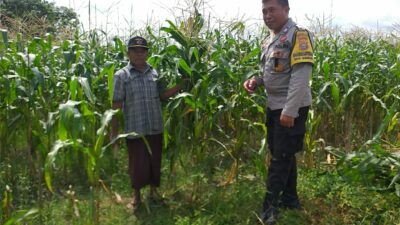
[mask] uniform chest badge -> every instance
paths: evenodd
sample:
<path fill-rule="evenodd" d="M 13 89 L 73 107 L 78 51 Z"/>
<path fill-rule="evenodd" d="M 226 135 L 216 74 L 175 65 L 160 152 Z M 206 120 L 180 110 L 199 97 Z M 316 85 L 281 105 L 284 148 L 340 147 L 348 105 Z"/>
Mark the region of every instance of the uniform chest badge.
<path fill-rule="evenodd" d="M 287 35 L 284 35 L 279 38 L 281 39 L 279 39 L 281 43 L 284 43 L 287 39 Z"/>

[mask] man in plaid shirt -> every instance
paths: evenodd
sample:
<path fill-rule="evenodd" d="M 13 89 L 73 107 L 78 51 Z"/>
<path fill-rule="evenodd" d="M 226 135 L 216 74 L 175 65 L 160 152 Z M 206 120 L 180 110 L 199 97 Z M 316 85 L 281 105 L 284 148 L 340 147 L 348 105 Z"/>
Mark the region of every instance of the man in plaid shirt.
<path fill-rule="evenodd" d="M 160 100 L 166 99 L 178 92 L 182 88 L 178 85 L 165 91 L 159 81 L 157 72 L 147 63 L 148 49 L 147 41 L 141 37 L 137 36 L 130 39 L 128 43 L 128 53 L 129 64 L 115 73 L 113 81 L 113 109 L 122 109 L 125 123 L 125 133 L 137 133 L 126 138 L 129 160 L 129 173 L 133 190 L 133 201 L 129 204 L 135 212 L 141 202 L 140 189 L 147 185 L 150 185 L 150 198 L 156 200 L 160 200 L 160 197 L 156 190 L 160 183 L 161 158 L 163 134 L 162 112 Z M 118 120 L 114 116 L 112 132 L 114 138 L 118 133 Z M 143 135 L 147 142 L 142 139 Z"/>

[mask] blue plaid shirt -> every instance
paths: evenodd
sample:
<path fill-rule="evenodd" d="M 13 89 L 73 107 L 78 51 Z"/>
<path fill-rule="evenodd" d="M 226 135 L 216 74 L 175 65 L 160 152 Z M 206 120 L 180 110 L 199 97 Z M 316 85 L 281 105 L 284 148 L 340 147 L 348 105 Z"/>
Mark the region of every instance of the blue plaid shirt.
<path fill-rule="evenodd" d="M 116 72 L 113 79 L 113 102 L 123 102 L 123 112 L 125 123 L 125 132 L 127 133 L 134 132 L 141 135 L 146 135 L 159 134 L 163 132 L 163 126 L 161 104 L 159 95 L 162 93 L 163 89 L 162 85 L 158 81 L 158 74 L 153 68 L 148 65 L 144 72 L 138 71 L 130 62 L 128 65 Z"/>

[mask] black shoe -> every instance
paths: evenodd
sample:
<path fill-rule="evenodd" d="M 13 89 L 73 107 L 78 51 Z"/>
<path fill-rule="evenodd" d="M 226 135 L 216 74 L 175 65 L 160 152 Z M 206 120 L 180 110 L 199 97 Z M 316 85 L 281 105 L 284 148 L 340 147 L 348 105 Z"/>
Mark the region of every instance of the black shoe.
<path fill-rule="evenodd" d="M 274 207 L 270 207 L 262 213 L 260 217 L 265 224 L 270 225 L 274 225 L 276 223 L 278 214 L 278 209 Z"/>
<path fill-rule="evenodd" d="M 291 202 L 280 202 L 278 205 L 279 208 L 288 209 L 298 210 L 302 210 L 303 209 L 299 201 L 293 201 Z"/>
<path fill-rule="evenodd" d="M 302 208 L 298 197 L 295 195 L 284 194 L 281 198 L 278 204 L 278 206 L 279 208 L 288 209 L 302 210 Z"/>

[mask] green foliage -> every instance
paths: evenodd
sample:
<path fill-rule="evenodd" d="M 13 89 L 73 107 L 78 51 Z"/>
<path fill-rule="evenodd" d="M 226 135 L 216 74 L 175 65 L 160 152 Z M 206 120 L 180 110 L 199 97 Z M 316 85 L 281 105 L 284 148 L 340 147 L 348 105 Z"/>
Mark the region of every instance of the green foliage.
<path fill-rule="evenodd" d="M 339 159 L 338 166 L 338 170 L 341 175 L 348 180 L 362 183 L 366 188 L 383 191 L 388 190 L 393 190 L 400 197 L 399 193 L 400 177 L 400 158 L 384 150 L 377 144 L 374 148 L 368 151 L 363 151 L 345 154 Z"/>
<path fill-rule="evenodd" d="M 392 192 L 384 192 L 370 189 L 365 187 L 362 183 L 354 182 L 350 183 L 339 174 L 342 172 L 331 169 L 325 169 L 318 171 L 304 171 L 307 175 L 299 177 L 299 192 L 304 194 L 303 198 L 308 199 L 307 203 L 306 215 L 318 214 L 318 216 L 313 216 L 312 221 L 304 224 L 398 224 L 400 219 L 398 216 L 400 211 L 398 197 Z"/>
<path fill-rule="evenodd" d="M 125 170 L 118 167 L 122 165 L 107 148 L 130 134 L 122 134 L 112 141 L 109 137 L 110 118 L 117 112 L 111 110 L 113 73 L 127 64 L 125 43 L 116 36 L 110 43 L 102 41 L 107 40 L 101 32 L 75 33 L 73 38 L 56 43 L 51 33 L 43 38 L 25 39 L 20 35 L 10 39 L 8 31 L 2 31 L 0 42 L 0 166 L 0 193 L 8 193 L 4 201 L 16 204 L 16 208 L 3 204 L 2 217 L 22 218 L 27 211 L 18 211 L 36 204 L 39 211 L 38 223 L 53 220 L 52 204 L 65 206 L 64 199 L 69 205 L 67 224 L 90 224 L 102 222 L 104 205 L 100 203 L 100 184 L 104 181 L 111 186 L 128 192 Z M 165 163 L 163 170 L 168 195 L 173 197 L 171 208 L 160 210 L 160 216 L 154 218 L 143 208 L 142 216 L 156 224 L 233 224 L 257 224 L 258 209 L 264 190 L 261 180 L 266 176 L 266 128 L 263 122 L 266 97 L 262 89 L 253 95 L 248 95 L 241 86 L 244 80 L 259 74 L 259 45 L 264 34 L 246 34 L 243 23 L 235 23 L 222 29 L 206 30 L 202 15 L 197 10 L 191 18 L 176 24 L 170 21 L 156 33 L 149 28 L 144 32 L 151 45 L 150 64 L 159 71 L 160 78 L 170 86 L 185 82 L 185 90 L 163 104 Z M 399 206 L 385 198 L 399 193 L 398 161 L 388 152 L 398 149 L 400 143 L 399 102 L 400 67 L 398 61 L 400 49 L 381 39 L 326 37 L 317 40 L 315 52 L 316 60 L 312 81 L 314 103 L 308 122 L 309 131 L 306 136 L 305 166 L 322 168 L 328 146 L 345 150 L 334 158 L 339 160 L 337 172 L 309 178 L 304 174 L 303 186 L 304 200 L 310 207 L 305 214 L 290 212 L 283 214 L 284 222 L 296 218 L 304 224 L 346 224 L 379 221 L 386 223 L 398 220 L 391 208 Z M 319 206 L 338 211 L 337 223 L 320 217 Z M 365 187 L 381 190 L 375 199 L 355 198 L 356 193 L 370 193 Z M 75 195 L 63 193 L 70 184 L 79 188 L 82 202 L 77 203 Z M 362 213 L 361 206 L 370 200 L 377 204 L 385 200 L 383 208 L 376 210 L 366 206 L 367 213 Z M 130 215 L 122 207 L 109 203 L 124 219 Z M 394 219 L 373 216 L 385 210 Z M 124 221 L 108 213 L 114 224 Z M 63 212 L 55 210 L 54 216 L 63 218 Z M 354 189 L 351 181 L 365 185 Z M 6 190 L 7 185 L 13 191 L 11 196 Z M 326 202 L 320 199 L 328 195 Z M 60 198 L 59 203 L 51 198 Z M 350 208 L 349 214 L 342 212 Z M 45 186 L 54 194 L 50 195 Z M 346 154 L 357 149 L 356 153 Z M 114 178 L 123 177 L 124 181 Z"/>
<path fill-rule="evenodd" d="M 224 173 L 217 173 L 213 175 L 202 173 L 201 169 L 192 167 L 190 178 L 185 177 L 186 172 L 181 169 L 177 169 L 177 183 L 178 189 L 164 184 L 161 189 L 166 199 L 167 206 L 162 206 L 149 200 L 147 190 L 144 191 L 143 199 L 144 203 L 134 216 L 125 206 L 130 195 L 130 186 L 125 184 L 114 189 L 121 189 L 125 201 L 119 204 L 115 203 L 106 192 L 102 191 L 99 197 L 101 207 L 100 222 L 106 225 L 127 223 L 132 224 L 164 225 L 191 224 L 213 224 L 217 225 L 230 224 L 246 225 L 255 224 L 260 224 L 257 217 L 261 211 L 264 194 L 264 184 L 260 181 L 260 177 L 249 179 L 252 172 L 252 164 L 241 168 L 242 174 L 237 181 L 232 184 L 221 186 L 215 184 L 224 178 Z M 387 224 L 387 225 L 400 223 L 399 211 L 400 203 L 394 193 L 380 192 L 365 189 L 362 185 L 348 183 L 339 176 L 335 170 L 325 168 L 319 171 L 300 169 L 299 174 L 299 191 L 304 210 L 300 211 L 292 210 L 282 210 L 277 225 L 302 224 L 307 225 L 328 224 Z M 90 223 L 89 206 L 90 198 L 86 195 L 76 194 L 74 198 L 74 204 L 66 197 L 57 195 L 50 201 L 46 202 L 41 213 L 46 223 L 58 225 L 69 224 L 81 225 Z M 30 222 L 26 220 L 25 224 L 38 224 L 38 216 Z M 197 180 L 196 186 L 192 183 Z M 167 181 L 164 177 L 163 183 Z"/>
<path fill-rule="evenodd" d="M 6 221 L 4 225 L 10 225 L 17 224 L 22 221 L 24 221 L 33 216 L 37 214 L 38 214 L 38 209 L 31 209 L 29 210 L 22 210 L 18 212 L 15 213 L 10 219 Z"/>
<path fill-rule="evenodd" d="M 400 68 L 398 62 L 399 48 L 382 39 L 373 40 L 359 35 L 351 38 L 329 37 L 318 40 L 315 51 L 316 63 L 313 79 L 312 88 L 315 99 L 315 108 L 322 119 L 320 128 L 317 132 L 323 132 L 321 136 L 329 145 L 345 147 L 347 151 L 358 147 L 367 140 L 372 139 L 381 124 L 383 116 L 387 115 L 389 109 L 392 110 L 390 119 L 394 118 L 393 108 L 398 109 L 400 88 L 398 84 L 400 77 Z M 398 131 L 386 136 L 392 142 L 396 141 Z M 325 131 L 327 126 L 331 127 L 330 132 Z"/>

